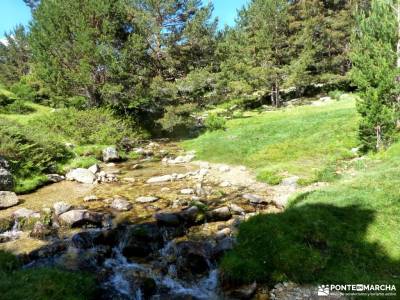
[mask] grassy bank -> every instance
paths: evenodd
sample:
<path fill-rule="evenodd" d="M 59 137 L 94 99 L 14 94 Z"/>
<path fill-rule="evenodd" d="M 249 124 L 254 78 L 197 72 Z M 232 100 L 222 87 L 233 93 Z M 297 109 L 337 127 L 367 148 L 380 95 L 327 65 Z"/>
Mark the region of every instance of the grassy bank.
<path fill-rule="evenodd" d="M 385 153 L 373 157 L 366 163 L 358 163 L 358 174 L 354 176 L 347 176 L 325 190 L 299 195 L 291 201 L 290 207 L 283 213 L 272 215 L 260 215 L 241 225 L 236 248 L 225 257 L 222 263 L 223 273 L 233 281 L 260 281 L 273 283 L 284 279 L 302 283 L 395 283 L 400 287 L 400 212 L 400 205 L 398 189 L 400 182 L 400 143 Z"/>
<path fill-rule="evenodd" d="M 135 125 L 115 116 L 108 109 L 91 109 L 83 111 L 70 108 L 54 110 L 48 107 L 25 101 L 24 106 L 30 107 L 32 111 L 26 114 L 14 113 L 0 113 L 0 156 L 4 157 L 10 162 L 16 183 L 15 189 L 16 193 L 27 193 L 45 184 L 47 180 L 45 174 L 54 173 L 66 173 L 70 168 L 87 167 L 97 162 L 101 157 L 101 150 L 110 145 L 117 145 L 124 137 L 132 140 L 143 137 Z"/>
<path fill-rule="evenodd" d="M 96 287 L 94 278 L 92 276 L 82 272 L 70 272 L 52 268 L 26 269 L 22 269 L 18 259 L 11 254 L 0 251 L 0 288 L 1 294 L 0 298 L 3 300 L 28 299 L 35 300 L 44 300 L 69 299 L 80 300 L 96 298 L 94 296 Z"/>
<path fill-rule="evenodd" d="M 252 117 L 235 119 L 227 122 L 227 127 L 225 131 L 208 132 L 195 139 L 184 142 L 183 146 L 187 149 L 192 149 L 196 150 L 198 158 L 214 162 L 222 162 L 237 165 L 244 165 L 256 171 L 259 179 L 271 183 L 278 183 L 284 177 L 289 175 L 297 175 L 301 177 L 300 182 L 305 184 L 311 182 L 321 180 L 327 180 L 334 176 L 335 166 L 338 161 L 352 157 L 351 149 L 357 145 L 357 117 L 355 109 L 355 102 L 352 96 L 346 99 L 322 106 L 303 106 L 258 114 Z"/>

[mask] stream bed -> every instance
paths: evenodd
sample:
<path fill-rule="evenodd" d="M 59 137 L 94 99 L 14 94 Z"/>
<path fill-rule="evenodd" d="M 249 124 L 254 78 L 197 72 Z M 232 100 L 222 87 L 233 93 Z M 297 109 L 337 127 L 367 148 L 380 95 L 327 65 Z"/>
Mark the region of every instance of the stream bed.
<path fill-rule="evenodd" d="M 12 218 L 12 228 L 0 234 L 0 248 L 18 254 L 25 262 L 25 267 L 56 266 L 76 271 L 85 271 L 95 274 L 101 290 L 99 299 L 123 299 L 130 300 L 153 299 L 239 299 L 251 298 L 256 289 L 255 285 L 223 288 L 220 281 L 218 262 L 224 253 L 233 247 L 238 226 L 244 220 L 258 213 L 273 213 L 281 211 L 271 202 L 268 189 L 255 181 L 243 167 L 234 169 L 221 165 L 212 165 L 202 162 L 176 162 L 164 158 L 185 155 L 173 144 L 161 145 L 152 142 L 149 152 L 138 160 L 100 165 L 101 170 L 116 177 L 115 183 L 85 184 L 66 180 L 46 186 L 33 193 L 20 196 L 21 203 L 17 206 L 0 211 L 0 219 Z M 72 212 L 84 214 L 83 223 L 77 220 L 65 227 L 63 215 L 70 213 L 75 218 Z M 67 212 L 56 216 L 53 207 L 60 202 L 69 207 Z M 31 212 L 23 218 L 14 215 L 21 207 Z M 115 203 L 126 205 L 121 210 Z M 169 176 L 167 180 L 161 180 L 159 176 Z M 29 222 L 35 213 L 35 222 Z"/>

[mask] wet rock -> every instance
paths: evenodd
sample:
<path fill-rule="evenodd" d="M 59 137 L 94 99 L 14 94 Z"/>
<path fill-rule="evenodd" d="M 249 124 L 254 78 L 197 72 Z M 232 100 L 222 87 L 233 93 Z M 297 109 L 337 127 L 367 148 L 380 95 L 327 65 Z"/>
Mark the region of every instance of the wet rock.
<path fill-rule="evenodd" d="M 216 231 L 215 237 L 217 240 L 221 240 L 225 238 L 226 237 L 228 237 L 231 233 L 231 229 L 229 228 L 225 228 L 221 230 L 220 229 L 217 233 Z"/>
<path fill-rule="evenodd" d="M 99 165 L 97 164 L 95 164 L 88 168 L 89 172 L 90 170 L 93 174 L 97 174 L 101 170 Z"/>
<path fill-rule="evenodd" d="M 66 212 L 72 208 L 72 205 L 69 204 L 64 202 L 55 202 L 53 206 L 55 214 L 56 215 L 58 216 L 59 215 Z"/>
<path fill-rule="evenodd" d="M 98 266 L 104 262 L 106 258 L 110 256 L 112 250 L 108 247 L 102 246 L 98 246 L 95 248 L 90 248 L 84 250 L 70 247 L 60 258 L 57 263 L 64 269 L 75 271 L 98 272 Z"/>
<path fill-rule="evenodd" d="M 92 172 L 87 169 L 82 168 L 78 168 L 72 170 L 66 174 L 66 179 L 69 180 L 74 180 L 81 183 L 91 184 L 95 182 L 96 178 L 96 176 Z"/>
<path fill-rule="evenodd" d="M 233 249 L 234 242 L 233 238 L 229 237 L 226 237 L 222 239 L 217 241 L 217 244 L 214 249 L 214 255 L 216 258 L 220 258 L 226 252 Z"/>
<path fill-rule="evenodd" d="M 160 183 L 172 181 L 176 178 L 175 177 L 171 175 L 164 175 L 162 176 L 152 177 L 145 182 L 150 183 Z"/>
<path fill-rule="evenodd" d="M 228 296 L 235 299 L 245 300 L 252 299 L 257 289 L 257 285 L 255 281 L 254 283 L 237 287 L 227 293 Z"/>
<path fill-rule="evenodd" d="M 105 215 L 101 213 L 93 212 L 83 209 L 79 210 L 71 210 L 60 215 L 59 218 L 62 223 L 71 227 L 80 227 L 86 225 L 94 225 L 100 227 L 104 225 L 104 221 L 106 221 L 105 216 Z"/>
<path fill-rule="evenodd" d="M 184 220 L 187 223 L 194 223 L 197 221 L 197 217 L 199 213 L 199 208 L 196 206 L 191 206 L 180 213 L 180 218 Z"/>
<path fill-rule="evenodd" d="M 181 194 L 186 195 L 194 194 L 195 192 L 195 190 L 191 188 L 184 188 L 186 189 L 182 189 L 180 192 Z"/>
<path fill-rule="evenodd" d="M 49 227 L 38 221 L 38 222 L 35 223 L 33 228 L 31 232 L 30 233 L 30 237 L 38 239 L 44 239 L 52 234 L 53 232 Z"/>
<path fill-rule="evenodd" d="M 196 276 L 205 274 L 210 269 L 210 265 L 209 260 L 211 256 L 212 252 L 212 248 L 210 244 L 205 242 L 184 241 L 177 243 L 176 248 L 176 255 L 177 259 L 176 264 L 176 268 L 178 277 L 192 279 Z"/>
<path fill-rule="evenodd" d="M 19 202 L 19 200 L 17 196 L 14 192 L 4 191 L 0 191 L 0 210 L 3 209 L 4 209 L 17 205 Z"/>
<path fill-rule="evenodd" d="M 87 195 L 89 196 L 85 196 L 83 200 L 85 201 L 83 202 L 88 202 L 97 201 L 98 199 L 98 197 L 94 195 Z"/>
<path fill-rule="evenodd" d="M 53 183 L 57 183 L 62 181 L 65 180 L 65 177 L 61 175 L 57 174 L 47 174 L 46 176 L 49 182 Z"/>
<path fill-rule="evenodd" d="M 103 149 L 102 153 L 103 157 L 103 161 L 107 163 L 109 162 L 113 162 L 118 161 L 120 160 L 120 156 L 119 156 L 118 152 L 115 147 L 108 147 L 104 149 Z"/>
<path fill-rule="evenodd" d="M 229 220 L 232 216 L 232 215 L 228 207 L 224 206 L 213 210 L 209 212 L 208 212 L 207 216 L 213 221 L 224 221 Z"/>
<path fill-rule="evenodd" d="M 160 229 L 157 225 L 149 223 L 150 224 L 141 224 L 135 225 L 128 227 L 123 237 L 124 241 L 123 250 L 123 254 L 128 257 L 145 257 L 149 255 L 153 252 L 159 250 L 163 245 L 163 240 Z"/>
<path fill-rule="evenodd" d="M 151 203 L 156 201 L 160 199 L 158 197 L 150 196 L 143 196 L 141 197 L 136 198 L 136 202 L 143 203 Z"/>
<path fill-rule="evenodd" d="M 115 198 L 111 204 L 111 208 L 112 208 L 119 211 L 127 211 L 131 209 L 132 209 L 133 205 L 130 202 L 123 198 Z"/>
<path fill-rule="evenodd" d="M 255 204 L 265 204 L 270 202 L 263 197 L 258 195 L 252 194 L 244 194 L 243 197 L 244 199 L 249 200 L 250 203 Z"/>
<path fill-rule="evenodd" d="M 179 226 L 180 224 L 179 216 L 174 213 L 156 213 L 154 217 L 156 220 L 158 225 L 165 226 Z"/>
<path fill-rule="evenodd" d="M 230 210 L 233 214 L 241 215 L 245 214 L 245 210 L 240 206 L 236 204 L 232 203 L 228 205 L 228 206 Z"/>
<path fill-rule="evenodd" d="M 86 249 L 95 247 L 99 245 L 104 245 L 112 247 L 118 243 L 118 238 L 116 230 L 97 230 L 92 230 L 80 232 L 73 235 L 71 239 L 71 243 L 75 248 Z"/>

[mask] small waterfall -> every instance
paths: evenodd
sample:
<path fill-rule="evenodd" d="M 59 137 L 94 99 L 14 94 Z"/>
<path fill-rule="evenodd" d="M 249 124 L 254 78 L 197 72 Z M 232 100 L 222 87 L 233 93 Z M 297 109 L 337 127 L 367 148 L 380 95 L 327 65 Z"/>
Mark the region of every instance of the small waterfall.
<path fill-rule="evenodd" d="M 21 226 L 17 218 L 14 222 L 13 226 L 11 229 L 0 234 L 0 237 L 2 237 L 9 240 L 13 240 L 18 239 L 23 232 L 20 229 Z"/>
<path fill-rule="evenodd" d="M 144 297 L 141 289 L 133 285 L 132 273 L 137 272 L 145 277 L 153 279 L 157 286 L 157 291 L 162 291 L 161 294 L 157 294 L 152 297 L 156 299 L 170 298 L 176 296 L 190 295 L 199 300 L 206 300 L 221 299 L 218 296 L 218 270 L 215 268 L 211 269 L 209 273 L 195 282 L 185 281 L 185 278 L 178 278 L 175 264 L 169 264 L 167 275 L 157 271 L 152 267 L 175 251 L 176 245 L 174 241 L 167 242 L 164 247 L 160 250 L 155 262 L 150 262 L 146 265 L 128 261 L 126 257 L 122 254 L 122 246 L 124 242 L 122 238 L 119 246 L 114 248 L 112 258 L 107 259 L 104 263 L 104 267 L 112 271 L 112 274 L 104 285 L 108 289 L 114 290 L 116 294 L 124 299 L 135 300 L 142 300 Z M 210 267 L 213 264 L 209 263 Z"/>

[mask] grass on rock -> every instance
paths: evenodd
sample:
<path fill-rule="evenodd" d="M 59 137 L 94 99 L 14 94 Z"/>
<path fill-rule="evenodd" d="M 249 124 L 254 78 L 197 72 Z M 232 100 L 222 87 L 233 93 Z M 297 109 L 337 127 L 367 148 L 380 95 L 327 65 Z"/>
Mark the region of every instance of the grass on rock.
<path fill-rule="evenodd" d="M 334 177 L 335 167 L 338 161 L 353 157 L 351 149 L 357 146 L 357 126 L 358 118 L 356 113 L 354 97 L 346 97 L 348 99 L 321 106 L 303 106 L 262 113 L 258 115 L 231 120 L 226 125 L 226 130 L 207 132 L 195 139 L 186 141 L 182 144 L 186 149 L 196 150 L 197 158 L 215 162 L 222 162 L 237 165 L 244 165 L 256 171 L 258 179 L 274 184 L 279 183 L 282 178 L 289 175 L 296 175 L 301 177 L 300 183 L 306 184 L 314 181 L 325 180 Z"/>

